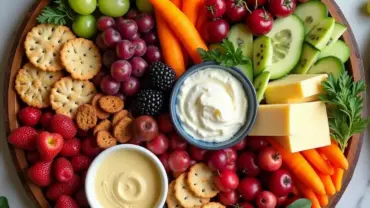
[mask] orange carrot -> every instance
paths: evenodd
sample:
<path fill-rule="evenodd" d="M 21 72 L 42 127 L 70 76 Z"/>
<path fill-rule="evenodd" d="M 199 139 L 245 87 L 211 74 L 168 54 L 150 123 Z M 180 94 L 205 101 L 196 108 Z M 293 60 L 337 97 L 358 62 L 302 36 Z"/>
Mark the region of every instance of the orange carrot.
<path fill-rule="evenodd" d="M 171 2 L 173 2 L 178 8 L 182 8 L 182 0 L 171 0 Z"/>
<path fill-rule="evenodd" d="M 317 198 L 321 206 L 324 207 L 328 205 L 329 199 L 327 195 L 316 195 Z"/>
<path fill-rule="evenodd" d="M 303 156 L 299 153 L 291 153 L 283 147 L 281 146 L 279 142 L 271 138 L 267 138 L 268 142 L 272 145 L 272 147 L 279 151 L 282 157 L 284 163 L 294 176 L 306 186 L 310 189 L 311 189 L 316 193 L 322 195 L 326 194 L 324 185 L 321 180 L 320 178 L 312 167 Z"/>
<path fill-rule="evenodd" d="M 342 169 L 347 170 L 349 165 L 348 162 L 347 158 L 345 156 L 338 146 L 338 145 L 332 142 L 332 144 L 328 146 L 323 147 L 318 149 L 318 151 L 325 155 L 332 164 L 337 167 Z"/>
<path fill-rule="evenodd" d="M 301 153 L 305 158 L 306 160 L 310 162 L 310 164 L 320 172 L 324 174 L 332 175 L 334 172 L 334 168 L 322 158 L 318 152 L 314 149 L 309 149 L 311 150 L 306 150 L 301 152 Z"/>
<path fill-rule="evenodd" d="M 344 170 L 340 168 L 335 168 L 334 173 L 331 177 L 332 180 L 336 190 L 338 193 L 341 190 L 343 178 L 344 172 Z"/>
<path fill-rule="evenodd" d="M 300 181 L 295 180 L 295 185 L 300 193 L 306 198 L 310 200 L 311 200 L 312 204 L 312 208 L 321 208 L 320 203 L 316 195 L 313 190 L 307 187 Z"/>
<path fill-rule="evenodd" d="M 169 65 L 173 68 L 176 73 L 177 77 L 181 76 L 184 72 L 185 71 L 185 67 L 184 58 L 181 45 L 171 30 L 158 12 L 155 12 L 156 18 L 157 30 L 164 59 L 165 63 Z"/>
<path fill-rule="evenodd" d="M 202 58 L 198 52 L 198 48 L 205 49 L 203 50 L 208 50 L 207 46 L 203 40 L 193 24 L 187 17 L 187 16 L 178 9 L 175 4 L 167 0 L 149 0 L 157 12 L 160 13 L 163 18 L 167 23 L 172 30 L 176 35 L 176 36 L 182 43 L 195 63 L 202 63 Z"/>
<path fill-rule="evenodd" d="M 183 13 L 187 16 L 192 23 L 194 25 L 195 25 L 199 15 L 200 8 L 203 4 L 203 1 L 201 0 L 185 0 L 182 5 L 182 9 Z"/>
<path fill-rule="evenodd" d="M 318 173 L 320 178 L 323 183 L 325 187 L 325 192 L 326 190 L 327 195 L 331 196 L 335 194 L 336 193 L 336 189 L 330 176 L 331 175 L 321 174 L 323 173 Z"/>

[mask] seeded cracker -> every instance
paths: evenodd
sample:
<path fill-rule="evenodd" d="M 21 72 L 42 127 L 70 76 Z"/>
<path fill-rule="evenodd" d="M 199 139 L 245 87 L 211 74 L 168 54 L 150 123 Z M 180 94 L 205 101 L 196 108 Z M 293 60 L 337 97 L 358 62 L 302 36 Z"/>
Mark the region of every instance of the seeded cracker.
<path fill-rule="evenodd" d="M 50 104 L 50 100 L 49 98 L 51 89 L 55 82 L 56 82 L 63 77 L 62 72 L 50 72 L 42 71 L 38 69 L 30 63 L 28 63 L 23 66 L 23 68 L 19 70 L 15 82 L 15 88 L 17 92 L 21 98 L 27 105 L 39 108 L 47 108 Z"/>
<path fill-rule="evenodd" d="M 196 196 L 204 198 L 212 198 L 216 196 L 219 192 L 214 182 L 214 178 L 215 176 L 212 170 L 206 165 L 202 163 L 198 163 L 198 164 L 193 165 L 187 175 L 187 181 L 186 179 L 189 188 Z"/>
<path fill-rule="evenodd" d="M 166 197 L 167 208 L 183 208 L 179 202 L 176 198 L 174 194 L 174 191 L 175 181 L 172 181 L 169 185 L 168 190 L 167 199 Z"/>
<path fill-rule="evenodd" d="M 71 74 L 72 78 L 79 80 L 87 80 L 93 78 L 100 70 L 102 66 L 102 61 L 101 56 L 99 50 L 93 42 L 89 40 L 81 38 L 77 38 L 67 42 L 63 47 L 60 53 L 61 55 L 61 60 L 63 65 L 70 74 Z"/>
<path fill-rule="evenodd" d="M 103 94 L 99 93 L 95 95 L 92 101 L 92 105 L 94 106 L 95 110 L 96 110 L 97 116 L 99 119 L 105 119 L 109 118 L 110 114 L 101 109 L 99 105 L 99 102 L 98 102 L 100 98 L 104 96 Z"/>
<path fill-rule="evenodd" d="M 227 208 L 225 206 L 217 202 L 211 202 L 209 203 L 208 203 L 202 206 L 201 208 Z"/>
<path fill-rule="evenodd" d="M 210 199 L 208 198 L 201 198 L 194 195 L 189 188 L 186 182 L 185 176 L 186 178 L 186 173 L 182 173 L 176 180 L 175 185 L 175 195 L 177 199 L 183 207 L 188 208 L 192 208 L 196 206 L 200 206 L 209 202 Z"/>
<path fill-rule="evenodd" d="M 115 146 L 117 144 L 117 140 L 112 136 L 110 132 L 106 131 L 99 131 L 97 134 L 96 139 L 97 137 L 97 144 L 100 148 L 105 149 Z"/>
<path fill-rule="evenodd" d="M 68 42 L 67 41 L 75 38 L 75 36 L 68 27 L 64 26 L 59 26 L 52 24 L 40 24 L 33 28 L 27 35 L 25 42 L 25 51 L 27 56 L 31 63 L 40 69 L 44 71 L 59 71 L 63 69 L 60 59 L 60 51 L 64 43 Z"/>
<path fill-rule="evenodd" d="M 95 127 L 97 123 L 97 119 L 96 112 L 93 106 L 89 104 L 84 104 L 80 106 L 79 106 L 77 110 L 76 117 L 76 122 L 79 128 L 86 131 Z"/>
<path fill-rule="evenodd" d="M 88 81 L 84 81 L 74 80 L 70 77 L 65 77 L 55 83 L 54 87 L 52 88 L 50 97 L 51 103 L 52 108 L 56 111 L 57 114 L 61 114 L 66 115 L 72 118 L 74 117 L 78 107 L 83 104 L 90 103 L 96 93 L 95 87 L 92 83 Z"/>

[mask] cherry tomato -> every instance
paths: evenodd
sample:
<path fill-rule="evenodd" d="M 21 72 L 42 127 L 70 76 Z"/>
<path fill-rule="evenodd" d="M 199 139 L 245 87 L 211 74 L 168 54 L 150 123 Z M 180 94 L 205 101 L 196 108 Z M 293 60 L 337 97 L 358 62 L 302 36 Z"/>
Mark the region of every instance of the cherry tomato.
<path fill-rule="evenodd" d="M 246 6 L 245 6 L 243 1 L 237 0 L 228 0 L 226 4 L 226 13 L 225 13 L 228 19 L 232 22 L 238 22 L 242 20 L 247 13 L 247 11 Z"/>
<path fill-rule="evenodd" d="M 281 169 L 274 172 L 273 172 L 269 179 L 269 183 L 268 184 L 269 190 L 273 193 L 278 197 L 288 196 L 292 191 L 293 189 L 293 182 L 291 174 L 287 171 L 283 169 Z"/>
<path fill-rule="evenodd" d="M 206 152 L 207 154 L 207 150 L 205 150 L 198 148 L 194 146 L 190 146 L 189 153 L 192 159 L 193 159 L 197 161 L 203 161 L 205 158 Z"/>
<path fill-rule="evenodd" d="M 296 3 L 295 0 L 270 0 L 268 7 L 268 9 L 271 13 L 273 15 L 277 17 L 286 17 L 292 14 L 294 11 L 296 7 Z"/>
<path fill-rule="evenodd" d="M 211 43 L 219 43 L 223 40 L 228 36 L 230 27 L 227 21 L 223 19 L 215 19 L 217 20 L 208 21 L 205 26 L 207 29 L 208 37 L 208 41 Z"/>
<path fill-rule="evenodd" d="M 267 3 L 267 0 L 247 0 L 247 4 L 253 8 L 256 8 L 261 6 Z"/>
<path fill-rule="evenodd" d="M 245 138 L 238 143 L 231 148 L 235 149 L 237 151 L 242 150 L 246 147 L 247 143 L 246 138 Z"/>
<path fill-rule="evenodd" d="M 237 162 L 237 169 L 247 176 L 254 177 L 258 175 L 261 171 L 261 170 L 257 164 L 257 157 L 254 153 L 250 152 L 244 152 L 238 157 Z"/>
<path fill-rule="evenodd" d="M 258 152 L 262 150 L 263 149 L 268 146 L 268 143 L 265 137 L 259 136 L 250 136 L 252 137 L 248 137 L 247 146 L 253 151 Z"/>
<path fill-rule="evenodd" d="M 173 172 L 183 172 L 187 170 L 190 165 L 190 158 L 187 152 L 182 150 L 176 150 L 170 154 L 168 160 L 168 164 L 170 168 Z"/>
<path fill-rule="evenodd" d="M 160 133 L 152 140 L 148 142 L 147 143 L 147 148 L 155 154 L 158 155 L 160 155 L 164 153 L 168 150 L 169 144 L 169 142 L 167 138 L 164 134 Z"/>
<path fill-rule="evenodd" d="M 218 18 L 222 16 L 225 13 L 226 9 L 226 4 L 225 0 L 207 0 L 205 1 L 205 5 L 207 12 L 208 18 L 212 19 L 214 18 Z"/>
<path fill-rule="evenodd" d="M 264 35 L 270 32 L 273 26 L 273 18 L 271 14 L 265 10 L 260 8 L 255 10 L 246 18 L 246 25 L 250 30 L 252 34 L 257 35 Z"/>
<path fill-rule="evenodd" d="M 258 157 L 258 164 L 260 168 L 266 171 L 275 171 L 279 169 L 282 165 L 282 158 L 280 153 L 274 149 L 269 147 L 261 151 Z"/>
<path fill-rule="evenodd" d="M 172 151 L 175 150 L 186 150 L 187 146 L 188 146 L 187 142 L 183 139 L 179 135 L 175 133 L 171 133 L 169 137 L 169 144 L 170 148 Z"/>
<path fill-rule="evenodd" d="M 227 156 L 227 162 L 228 164 L 235 163 L 237 159 L 237 153 L 234 149 L 230 148 L 226 148 L 228 149 L 224 149 L 225 152 Z"/>
<path fill-rule="evenodd" d="M 251 201 L 255 199 L 258 194 L 262 191 L 262 188 L 260 183 L 258 179 L 256 178 L 250 177 L 249 177 L 242 179 L 239 183 L 239 185 L 237 189 L 238 193 L 241 194 L 242 198 L 246 200 L 247 201 Z"/>
<path fill-rule="evenodd" d="M 258 208 L 275 208 L 277 203 L 277 199 L 275 195 L 272 193 L 268 191 L 261 191 L 256 197 L 256 204 Z"/>
<path fill-rule="evenodd" d="M 232 191 L 228 192 L 223 192 L 219 193 L 219 200 L 222 204 L 226 206 L 230 206 L 236 204 L 238 201 L 238 196 L 236 192 L 235 191 Z"/>
<path fill-rule="evenodd" d="M 236 189 L 238 187 L 239 183 L 239 179 L 236 173 L 228 170 L 222 170 L 219 174 L 219 175 L 215 177 L 215 183 L 218 189 L 222 191 L 223 192 L 229 192 Z"/>
<path fill-rule="evenodd" d="M 212 152 L 209 155 L 208 161 L 208 165 L 210 169 L 215 170 L 223 170 L 227 164 L 227 156 L 225 152 L 226 151 L 220 150 Z"/>
<path fill-rule="evenodd" d="M 234 172 L 238 171 L 237 170 L 237 167 L 235 162 L 233 163 L 228 163 L 225 167 L 224 169 L 227 170 Z"/>

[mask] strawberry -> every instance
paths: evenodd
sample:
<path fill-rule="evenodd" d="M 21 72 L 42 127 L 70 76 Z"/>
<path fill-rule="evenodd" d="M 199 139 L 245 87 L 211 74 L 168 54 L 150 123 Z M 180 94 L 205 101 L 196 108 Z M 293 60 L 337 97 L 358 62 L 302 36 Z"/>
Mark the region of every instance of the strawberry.
<path fill-rule="evenodd" d="M 16 129 L 12 131 L 8 138 L 8 142 L 15 146 L 15 147 L 26 150 L 31 150 L 31 151 L 36 149 L 36 142 L 38 134 L 36 130 L 34 128 L 25 126 Z"/>
<path fill-rule="evenodd" d="M 41 110 L 37 108 L 33 107 L 26 107 L 22 109 L 18 112 L 18 117 L 21 123 L 26 126 L 32 126 L 30 127 L 36 126 L 39 122 L 40 118 L 42 114 Z"/>
<path fill-rule="evenodd" d="M 75 195 L 75 198 L 79 206 L 85 208 L 85 207 L 89 207 L 89 204 L 87 199 L 85 190 L 84 189 L 80 189 Z"/>
<path fill-rule="evenodd" d="M 40 123 L 41 125 L 44 129 L 48 129 L 52 118 L 54 114 L 51 112 L 47 112 L 43 113 L 40 119 Z"/>
<path fill-rule="evenodd" d="M 96 139 L 94 137 L 90 137 L 85 139 L 82 141 L 82 147 L 81 145 L 82 152 L 86 155 L 90 157 L 94 157 L 98 155 L 102 150 L 98 145 L 97 146 Z"/>
<path fill-rule="evenodd" d="M 158 116 L 157 120 L 159 127 L 160 132 L 167 133 L 169 133 L 173 131 L 173 126 L 170 115 L 168 114 L 163 114 Z"/>
<path fill-rule="evenodd" d="M 60 182 L 67 182 L 73 178 L 74 172 L 71 162 L 65 158 L 61 157 L 56 159 L 53 165 L 53 173 L 55 178 Z"/>
<path fill-rule="evenodd" d="M 83 171 L 80 175 L 81 177 L 81 181 L 82 185 L 85 185 L 86 178 L 87 174 L 87 170 Z"/>
<path fill-rule="evenodd" d="M 32 182 L 41 187 L 45 187 L 49 185 L 52 181 L 51 169 L 52 163 L 53 162 L 38 162 L 36 163 L 28 169 L 28 177 Z"/>
<path fill-rule="evenodd" d="M 67 116 L 59 114 L 53 116 L 50 122 L 50 129 L 52 132 L 60 134 L 64 139 L 71 139 L 75 137 L 77 133 L 77 128 L 75 124 L 72 119 Z"/>
<path fill-rule="evenodd" d="M 56 202 L 55 208 L 79 208 L 78 204 L 77 203 L 73 198 L 72 200 L 72 197 L 65 195 L 61 195 L 63 196 L 60 196 Z"/>
<path fill-rule="evenodd" d="M 39 152 L 35 151 L 31 151 L 33 152 L 27 152 L 26 155 L 27 160 L 32 164 L 36 163 L 36 162 L 40 161 L 40 156 Z"/>
<path fill-rule="evenodd" d="M 40 132 L 37 142 L 38 151 L 40 152 L 41 158 L 44 161 L 50 161 L 54 159 L 62 149 L 63 147 L 64 141 L 61 135 L 56 133 L 42 132 L 41 134 Z"/>
<path fill-rule="evenodd" d="M 76 156 L 80 154 L 81 144 L 80 140 L 76 138 L 74 138 L 70 140 L 65 140 L 64 143 L 63 147 L 60 153 L 59 152 L 60 156 L 68 157 L 71 157 Z"/>
<path fill-rule="evenodd" d="M 64 195 L 68 195 L 70 196 L 74 194 L 78 189 L 80 189 L 81 184 L 79 176 L 75 174 L 71 180 L 65 183 L 58 182 L 51 185 L 47 188 L 46 193 L 46 197 L 51 200 L 53 201 L 57 200 L 60 196 Z"/>
<path fill-rule="evenodd" d="M 74 171 L 79 172 L 83 171 L 88 169 L 91 163 L 91 162 L 90 158 L 84 155 L 79 155 L 74 157 L 73 157 L 71 161 Z"/>

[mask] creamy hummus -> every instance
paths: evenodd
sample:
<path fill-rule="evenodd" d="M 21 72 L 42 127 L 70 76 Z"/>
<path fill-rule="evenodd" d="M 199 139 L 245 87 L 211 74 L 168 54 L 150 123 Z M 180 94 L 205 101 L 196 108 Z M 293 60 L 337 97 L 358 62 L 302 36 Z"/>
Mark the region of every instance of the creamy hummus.
<path fill-rule="evenodd" d="M 158 169 L 152 161 L 148 157 L 136 150 L 120 150 L 114 152 L 105 158 L 98 169 L 95 180 L 95 190 L 96 196 L 102 207 L 107 208 L 150 208 L 157 207 L 157 204 L 162 191 L 160 173 Z"/>
<path fill-rule="evenodd" d="M 232 138 L 246 121 L 248 102 L 247 104 L 246 95 L 242 85 L 232 74 L 222 69 L 208 68 L 195 73 L 186 79 L 180 89 L 177 100 L 177 114 L 186 132 L 196 139 L 208 142 L 222 142 Z"/>

